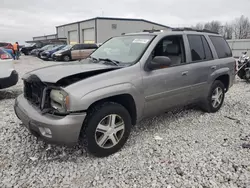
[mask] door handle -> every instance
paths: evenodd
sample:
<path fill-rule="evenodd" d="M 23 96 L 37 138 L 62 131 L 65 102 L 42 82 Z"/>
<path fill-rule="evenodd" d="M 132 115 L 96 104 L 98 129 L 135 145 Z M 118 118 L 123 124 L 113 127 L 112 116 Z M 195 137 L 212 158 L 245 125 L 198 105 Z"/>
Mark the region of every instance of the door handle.
<path fill-rule="evenodd" d="M 186 72 L 182 72 L 182 76 L 187 76 L 188 72 L 189 71 L 184 71 Z"/>
<path fill-rule="evenodd" d="M 212 66 L 211 69 L 214 70 L 216 69 L 216 66 Z"/>

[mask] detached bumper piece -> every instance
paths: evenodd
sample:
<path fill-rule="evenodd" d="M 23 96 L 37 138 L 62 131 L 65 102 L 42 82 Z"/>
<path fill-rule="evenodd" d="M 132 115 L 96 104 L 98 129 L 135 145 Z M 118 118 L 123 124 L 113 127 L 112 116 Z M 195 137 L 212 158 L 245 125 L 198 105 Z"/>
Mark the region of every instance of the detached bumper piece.
<path fill-rule="evenodd" d="M 9 77 L 4 78 L 0 78 L 0 89 L 2 89 L 10 87 L 16 85 L 16 84 L 18 81 L 18 73 L 14 70 Z"/>

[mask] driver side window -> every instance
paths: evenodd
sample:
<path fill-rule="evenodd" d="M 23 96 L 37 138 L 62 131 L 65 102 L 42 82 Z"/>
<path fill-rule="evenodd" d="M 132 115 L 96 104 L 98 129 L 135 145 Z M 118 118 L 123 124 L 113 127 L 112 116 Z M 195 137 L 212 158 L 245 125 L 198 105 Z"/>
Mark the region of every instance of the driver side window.
<path fill-rule="evenodd" d="M 169 36 L 162 39 L 156 46 L 152 53 L 152 58 L 156 57 L 157 56 L 165 56 L 171 59 L 171 66 L 175 66 L 180 65 L 186 62 L 185 51 L 183 39 L 183 37 L 181 36 L 175 35 L 177 36 Z"/>

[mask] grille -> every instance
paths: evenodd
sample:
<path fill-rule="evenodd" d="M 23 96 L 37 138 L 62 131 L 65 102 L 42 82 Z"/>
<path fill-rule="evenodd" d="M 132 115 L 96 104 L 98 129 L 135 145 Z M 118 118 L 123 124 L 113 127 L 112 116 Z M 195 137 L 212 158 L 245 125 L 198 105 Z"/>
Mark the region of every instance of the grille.
<path fill-rule="evenodd" d="M 43 95 L 43 92 L 46 86 L 40 81 L 31 81 L 33 82 L 28 81 L 24 81 L 24 97 L 29 101 L 36 106 L 40 108 L 41 106 L 42 99 Z"/>

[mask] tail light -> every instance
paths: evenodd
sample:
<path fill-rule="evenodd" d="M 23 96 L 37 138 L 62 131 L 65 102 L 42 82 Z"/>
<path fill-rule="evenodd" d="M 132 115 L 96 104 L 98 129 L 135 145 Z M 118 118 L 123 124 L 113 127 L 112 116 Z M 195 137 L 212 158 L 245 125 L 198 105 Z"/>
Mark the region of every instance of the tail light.
<path fill-rule="evenodd" d="M 7 54 L 1 54 L 0 59 L 4 60 L 7 59 L 13 59 Z"/>

